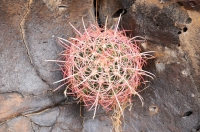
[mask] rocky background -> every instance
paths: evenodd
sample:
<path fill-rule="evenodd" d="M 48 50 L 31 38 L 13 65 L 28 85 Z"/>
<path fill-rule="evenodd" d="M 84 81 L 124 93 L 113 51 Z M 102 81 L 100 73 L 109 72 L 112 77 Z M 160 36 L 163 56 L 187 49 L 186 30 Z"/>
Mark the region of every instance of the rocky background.
<path fill-rule="evenodd" d="M 82 17 L 87 25 L 95 22 L 95 17 L 94 10 L 98 10 L 98 22 L 101 27 L 105 22 L 106 16 L 108 16 L 108 26 L 111 27 L 115 24 L 119 14 L 123 12 L 122 19 L 120 23 L 120 27 L 129 31 L 126 35 L 133 36 L 139 35 L 146 38 L 149 42 L 142 44 L 143 51 L 147 51 L 151 50 L 156 51 L 156 59 L 148 61 L 148 64 L 145 69 L 155 74 L 156 78 L 152 80 L 148 88 L 141 92 L 145 103 L 143 108 L 137 97 L 133 97 L 134 102 L 131 110 L 126 110 L 125 112 L 123 128 L 125 132 L 196 132 L 200 130 L 200 34 L 200 2 L 197 0 L 94 0 L 0 0 L 0 95 L 0 132 L 104 132 L 112 132 L 112 124 L 108 114 L 101 110 L 99 110 L 95 119 L 92 119 L 93 111 L 89 112 L 74 100 L 70 97 L 64 97 L 63 93 L 64 87 L 55 92 L 52 91 L 58 86 L 52 83 L 62 78 L 62 75 L 55 63 L 47 62 L 44 60 L 50 60 L 59 59 L 58 55 L 63 49 L 57 42 L 56 38 L 59 37 L 67 38 L 75 36 L 75 33 L 69 24 L 69 22 L 75 26 L 79 30 L 83 31 Z"/>

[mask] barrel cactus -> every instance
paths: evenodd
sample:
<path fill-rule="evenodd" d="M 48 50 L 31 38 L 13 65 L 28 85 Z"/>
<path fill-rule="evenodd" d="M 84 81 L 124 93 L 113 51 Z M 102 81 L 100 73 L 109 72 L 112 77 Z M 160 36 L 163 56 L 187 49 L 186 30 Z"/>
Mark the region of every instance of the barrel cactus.
<path fill-rule="evenodd" d="M 140 95 L 138 91 L 138 87 L 141 83 L 145 83 L 144 76 L 149 76 L 147 77 L 153 78 L 153 74 L 142 69 L 145 64 L 147 63 L 146 60 L 153 57 L 150 52 L 145 52 L 141 53 L 141 51 L 138 45 L 138 39 L 145 41 L 145 39 L 141 37 L 136 37 L 130 38 L 125 35 L 125 31 L 119 31 L 117 25 L 115 29 L 100 28 L 100 26 L 92 25 L 86 29 L 84 24 L 85 33 L 81 33 L 75 28 L 71 25 L 78 34 L 78 37 L 72 38 L 68 40 L 62 38 L 58 38 L 59 42 L 65 49 L 61 55 L 65 58 L 60 62 L 62 63 L 61 68 L 64 76 L 62 80 L 57 81 L 56 83 L 61 82 L 66 82 L 62 84 L 67 84 L 66 94 L 71 94 L 84 103 L 84 104 L 89 110 L 94 109 L 94 118 L 96 113 L 97 108 L 99 105 L 107 111 L 113 111 L 113 115 L 112 118 L 115 131 L 120 131 L 120 118 L 123 114 L 124 110 L 128 105 L 132 103 L 132 96 L 135 95 L 139 97 L 143 104 L 143 99 Z"/>

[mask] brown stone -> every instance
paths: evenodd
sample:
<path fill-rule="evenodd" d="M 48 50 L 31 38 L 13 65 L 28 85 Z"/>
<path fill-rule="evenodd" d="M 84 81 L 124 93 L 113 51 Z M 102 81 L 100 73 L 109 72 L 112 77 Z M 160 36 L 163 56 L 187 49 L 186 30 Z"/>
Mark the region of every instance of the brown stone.
<path fill-rule="evenodd" d="M 14 118 L 9 121 L 5 123 L 0 126 L 0 132 L 6 132 L 4 131 L 13 132 L 33 132 L 30 119 L 29 119 L 26 117 L 21 116 L 19 117 Z"/>

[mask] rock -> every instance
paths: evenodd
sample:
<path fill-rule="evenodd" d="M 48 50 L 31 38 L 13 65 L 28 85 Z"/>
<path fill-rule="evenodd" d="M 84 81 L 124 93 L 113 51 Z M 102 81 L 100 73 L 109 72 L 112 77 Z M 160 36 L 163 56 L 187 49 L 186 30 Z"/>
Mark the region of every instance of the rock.
<path fill-rule="evenodd" d="M 33 122 L 38 125 L 46 127 L 49 127 L 54 125 L 58 116 L 59 116 L 59 112 L 60 112 L 58 108 L 54 108 L 52 109 L 48 109 L 50 110 L 43 111 L 40 113 L 32 114 L 29 116 L 32 121 Z"/>
<path fill-rule="evenodd" d="M 0 10 L 1 10 L 1 14 L 0 18 L 1 22 L 0 27 L 3 32 L 1 33 L 4 33 L 0 36 L 1 42 L 0 44 L 1 48 L 1 59 L 0 63 L 1 71 L 1 75 L 0 73 L 1 78 L 0 87 L 1 93 L 12 92 L 18 92 L 25 96 L 26 95 L 32 94 L 34 95 L 38 95 L 42 93 L 47 90 L 49 86 L 37 75 L 37 71 L 34 68 L 30 63 L 29 61 L 30 61 L 26 53 L 26 47 L 23 43 L 23 41 L 21 37 L 20 26 L 19 28 L 20 21 L 22 18 L 23 11 L 23 7 L 24 3 L 17 2 L 17 3 L 13 5 L 13 9 L 8 8 L 8 6 L 9 8 L 11 3 L 7 2 L 8 3 L 2 3 L 4 1 L 0 1 L 2 6 Z M 9 18 L 12 17 L 12 19 Z"/>
<path fill-rule="evenodd" d="M 10 131 L 11 132 L 16 132 L 14 131 L 19 132 L 34 132 L 32 129 L 31 123 L 30 119 L 29 119 L 25 117 L 22 116 L 14 118 L 9 121 L 5 123 L 0 125 L 0 132 Z"/>
<path fill-rule="evenodd" d="M 62 106 L 60 108 L 60 113 L 58 117 L 57 118 L 56 124 L 54 126 L 53 130 L 51 131 L 56 132 L 60 129 L 64 131 L 75 132 L 80 132 L 82 129 L 82 123 L 83 121 L 79 114 L 80 108 L 78 105 L 75 105 L 70 107 Z"/>
<path fill-rule="evenodd" d="M 179 6 L 182 6 L 187 9 L 190 10 L 200 11 L 200 1 L 196 0 L 184 0 L 186 1 L 179 0 L 175 0 Z"/>
<path fill-rule="evenodd" d="M 53 106 L 53 101 L 52 103 L 51 98 L 48 97 L 48 94 L 42 94 L 39 96 L 34 96 L 24 97 L 20 94 L 16 92 L 11 92 L 13 93 L 6 93 L 0 94 L 1 101 L 0 102 L 1 107 L 0 108 L 0 122 L 3 122 L 13 117 L 21 115 L 24 115 L 40 111 L 49 107 Z"/>
<path fill-rule="evenodd" d="M 0 27 L 1 31 L 0 40 L 0 78 L 0 132 L 7 131 L 47 132 L 51 131 L 76 132 L 96 132 L 111 131 L 112 125 L 109 114 L 100 109 L 97 113 L 97 117 L 93 120 L 93 111 L 82 110 L 82 114 L 85 118 L 80 118 L 80 111 L 79 106 L 71 102 L 70 98 L 66 99 L 63 94 L 64 87 L 55 92 L 51 92 L 62 83 L 53 85 L 52 83 L 62 78 L 61 71 L 53 71 L 59 67 L 54 63 L 44 61 L 47 60 L 59 59 L 58 54 L 63 50 L 61 46 L 57 44 L 56 37 L 62 37 L 67 39 L 76 35 L 69 22 L 82 32 L 84 30 L 82 24 L 82 16 L 87 27 L 90 22 L 94 23 L 94 9 L 92 0 L 83 0 L 79 1 L 67 0 L 59 1 L 51 0 L 31 1 L 0 1 Z M 200 73 L 199 35 L 200 29 L 199 22 L 200 24 L 199 2 L 196 0 L 192 1 L 172 0 L 148 0 L 143 1 L 139 0 L 98 0 L 98 5 L 99 21 L 104 25 L 106 16 L 109 16 L 108 22 L 108 26 L 112 27 L 118 21 L 117 15 L 123 12 L 122 18 L 120 22 L 120 28 L 132 31 L 126 34 L 131 37 L 137 35 L 143 36 L 147 39 L 148 43 L 143 46 L 143 51 L 156 51 L 154 60 L 149 60 L 145 69 L 156 75 L 156 78 L 149 83 L 149 87 L 140 93 L 144 100 L 144 107 L 141 106 L 141 102 L 137 97 L 133 97 L 133 106 L 131 111 L 125 110 L 123 129 L 127 132 L 159 132 L 182 131 L 180 132 L 196 131 L 200 130 L 200 112 Z M 142 91 L 146 86 L 141 86 Z"/>
<path fill-rule="evenodd" d="M 93 131 L 98 132 L 104 132 L 104 131 L 108 132 L 112 132 L 112 124 L 111 120 L 109 116 L 105 117 L 99 117 L 101 118 L 96 117 L 95 119 L 86 119 L 86 121 L 84 123 L 84 127 L 82 132 L 95 132 Z M 103 120 L 101 119 L 104 118 Z"/>
<path fill-rule="evenodd" d="M 51 132 L 52 128 L 50 127 L 42 127 L 37 130 L 34 132 Z"/>
<path fill-rule="evenodd" d="M 2 33 L 0 37 L 1 55 L 0 68 L 0 78 L 1 76 L 0 85 L 0 123 L 6 124 L 9 120 L 22 115 L 24 116 L 39 112 L 44 113 L 39 116 L 33 116 L 29 120 L 31 119 L 35 122 L 45 126 L 51 125 L 56 119 L 52 117 L 48 124 L 43 122 L 49 119 L 48 113 L 42 112 L 43 110 L 50 109 L 59 104 L 64 104 L 68 103 L 63 93 L 64 87 L 55 92 L 51 92 L 59 85 L 53 85 L 54 82 L 62 78 L 61 71 L 51 72 L 59 67 L 54 63 L 44 62 L 48 59 L 58 59 L 58 54 L 62 51 L 62 47 L 57 43 L 56 38 L 61 37 L 67 38 L 75 35 L 68 23 L 71 22 L 75 27 L 80 28 L 82 24 L 81 20 L 83 16 L 86 24 L 91 20 L 92 15 L 87 14 L 92 11 L 92 5 L 91 1 L 82 1 L 78 2 L 72 1 L 54 2 L 53 0 L 47 1 L 34 1 L 0 1 L 0 26 Z M 52 127 L 42 127 L 38 126 L 35 131 L 49 131 Z M 81 124 L 76 123 L 80 126 L 73 125 L 73 129 L 81 128 Z M 7 132 L 7 126 L 5 129 L 5 125 L 1 125 Z M 69 104 L 66 109 L 71 109 Z M 23 131 L 33 131 L 31 129 Z M 75 10 L 74 11 L 75 7 L 80 7 Z M 17 123 L 22 121 L 16 120 Z M 24 125 L 29 125 L 28 123 Z M 53 114 L 57 114 L 53 112 Z"/>
<path fill-rule="evenodd" d="M 69 132 L 73 131 L 74 132 L 80 132 L 82 129 L 82 118 L 81 120 L 79 113 L 76 111 L 79 111 L 79 106 L 77 105 L 71 106 L 73 105 L 64 105 L 66 106 L 62 106 L 46 110 L 47 111 L 42 111 L 42 112 L 29 115 L 28 116 L 31 120 L 33 122 L 32 125 L 34 130 L 40 132 L 47 131 L 51 131 L 55 132 L 60 131 L 66 132 L 65 131 Z"/>

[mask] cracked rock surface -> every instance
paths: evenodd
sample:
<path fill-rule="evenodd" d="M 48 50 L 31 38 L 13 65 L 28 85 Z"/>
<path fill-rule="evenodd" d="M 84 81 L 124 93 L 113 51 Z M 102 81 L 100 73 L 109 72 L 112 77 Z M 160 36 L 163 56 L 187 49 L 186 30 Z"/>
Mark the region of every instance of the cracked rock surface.
<path fill-rule="evenodd" d="M 69 22 L 75 26 L 79 30 L 83 31 L 82 18 L 83 17 L 87 27 L 90 22 L 94 22 L 94 13 L 93 0 L 20 0 L 16 1 L 6 0 L 0 0 L 0 7 L 0 79 L 0 132 L 10 131 L 13 132 L 107 132 L 112 131 L 112 124 L 109 115 L 102 110 L 98 110 L 96 119 L 92 120 L 93 112 L 89 112 L 70 100 L 64 97 L 62 88 L 55 92 L 51 92 L 61 84 L 54 84 L 52 83 L 62 78 L 61 72 L 55 69 L 60 68 L 54 63 L 44 61 L 58 59 L 58 55 L 63 49 L 57 42 L 56 37 L 68 38 L 75 36 L 75 33 L 69 24 Z M 200 40 L 200 14 L 199 9 L 200 5 L 197 0 L 192 3 L 196 2 L 196 6 L 190 4 L 192 1 L 170 0 L 98 0 L 99 23 L 105 23 L 106 16 L 109 16 L 108 21 L 108 26 L 112 27 L 115 23 L 117 19 L 112 17 L 120 9 L 126 10 L 120 23 L 120 27 L 132 31 L 127 34 L 132 36 L 139 35 L 144 37 L 150 42 L 141 44 L 143 51 L 155 50 L 156 59 L 149 61 L 145 69 L 156 75 L 156 79 L 152 80 L 149 87 L 140 93 L 144 99 L 144 108 L 137 97 L 133 97 L 133 106 L 131 110 L 126 110 L 123 120 L 124 122 L 123 126 L 124 132 L 196 132 L 200 130 L 200 48 L 199 44 Z"/>
<path fill-rule="evenodd" d="M 87 24 L 91 19 L 88 13 L 92 11 L 93 6 L 91 1 L 58 1 L 50 0 L 51 1 L 22 0 L 18 1 L 0 1 L 0 26 L 1 30 L 0 41 L 0 51 L 1 55 L 0 60 L 0 78 L 1 76 L 0 85 L 0 131 L 11 131 L 30 132 L 35 131 L 42 132 L 55 131 L 53 132 L 62 131 L 79 132 L 82 128 L 82 119 L 79 115 L 79 106 L 76 104 L 68 104 L 63 94 L 63 90 L 52 92 L 58 85 L 51 85 L 56 81 L 62 77 L 60 71 L 54 70 L 58 68 L 56 64 L 47 62 L 44 60 L 49 60 L 58 59 L 58 55 L 62 50 L 61 46 L 57 45 L 56 38 L 59 37 L 67 38 L 74 35 L 74 33 L 69 25 L 69 22 L 73 24 L 79 29 L 81 23 L 79 21 L 84 17 Z M 75 6 L 80 8 L 75 10 Z M 75 16 L 74 14 L 79 14 Z"/>

